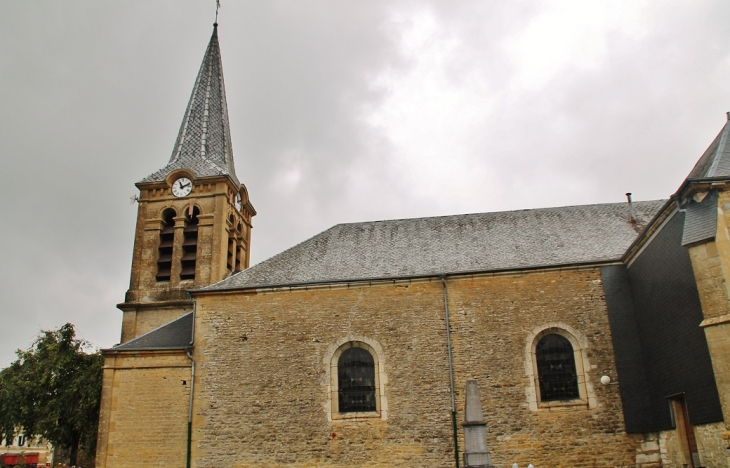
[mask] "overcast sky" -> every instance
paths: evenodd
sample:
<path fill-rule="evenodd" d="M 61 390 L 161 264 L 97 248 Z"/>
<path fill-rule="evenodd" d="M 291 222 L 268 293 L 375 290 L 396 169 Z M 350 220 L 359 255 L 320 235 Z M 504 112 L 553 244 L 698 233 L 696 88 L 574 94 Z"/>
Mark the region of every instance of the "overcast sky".
<path fill-rule="evenodd" d="M 727 0 L 533 1 L 242 1 L 222 0 L 219 30 L 237 173 L 259 214 L 253 219 L 252 264 L 259 262 L 335 224 L 346 222 L 623 201 L 630 190 L 638 200 L 665 198 L 672 194 L 725 122 L 730 106 L 730 4 Z M 102 348 L 119 341 L 121 314 L 116 308 L 128 286 L 136 208 L 128 199 L 137 192 L 134 183 L 167 163 L 212 28 L 216 1 L 4 1 L 0 2 L 0 193 L 4 220 L 0 239 L 0 368 L 14 359 L 14 349 L 28 348 L 39 331 L 73 322 L 81 336 Z"/>

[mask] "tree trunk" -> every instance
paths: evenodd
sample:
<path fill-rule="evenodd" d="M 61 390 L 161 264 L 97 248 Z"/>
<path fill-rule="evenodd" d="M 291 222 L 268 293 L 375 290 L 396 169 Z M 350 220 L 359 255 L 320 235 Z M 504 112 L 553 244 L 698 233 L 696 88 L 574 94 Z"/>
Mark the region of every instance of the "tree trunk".
<path fill-rule="evenodd" d="M 69 462 L 70 466 L 77 466 L 77 461 L 79 449 L 80 440 L 80 436 L 74 436 L 72 445 L 70 449 Z"/>

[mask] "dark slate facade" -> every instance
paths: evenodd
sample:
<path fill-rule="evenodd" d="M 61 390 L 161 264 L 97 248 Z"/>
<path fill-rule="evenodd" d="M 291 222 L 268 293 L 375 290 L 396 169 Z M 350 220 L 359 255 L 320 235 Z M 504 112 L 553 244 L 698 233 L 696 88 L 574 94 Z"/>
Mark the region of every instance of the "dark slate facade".
<path fill-rule="evenodd" d="M 668 398 L 683 394 L 687 405 L 690 422 L 695 425 L 723 420 L 720 402 L 704 331 L 700 326 L 703 316 L 689 253 L 682 243 L 686 217 L 684 212 L 677 211 L 627 268 L 621 265 L 601 268 L 603 278 L 627 432 L 638 433 L 666 430 L 674 427 Z"/>

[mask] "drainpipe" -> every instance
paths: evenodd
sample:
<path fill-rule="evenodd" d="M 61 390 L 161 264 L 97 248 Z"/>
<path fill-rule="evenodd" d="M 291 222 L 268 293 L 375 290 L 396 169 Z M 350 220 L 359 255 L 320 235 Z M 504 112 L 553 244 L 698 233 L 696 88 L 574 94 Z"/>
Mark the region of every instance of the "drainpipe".
<path fill-rule="evenodd" d="M 195 329 L 196 301 L 193 304 L 193 319 L 192 332 L 190 344 L 190 347 L 186 349 L 186 354 L 191 363 L 191 369 L 190 392 L 188 417 L 187 428 L 186 466 L 186 468 L 191 468 L 191 451 L 192 429 L 193 402 L 194 394 L 195 370 L 195 361 L 192 355 Z"/>
<path fill-rule="evenodd" d="M 444 308 L 446 328 L 448 355 L 450 379 L 451 411 L 454 446 L 454 452 L 456 468 L 460 468 L 458 440 L 458 434 L 456 418 L 455 392 L 454 379 L 453 360 L 451 340 L 450 322 L 448 304 L 448 292 L 444 274 L 440 278 L 443 286 L 444 298 Z"/>

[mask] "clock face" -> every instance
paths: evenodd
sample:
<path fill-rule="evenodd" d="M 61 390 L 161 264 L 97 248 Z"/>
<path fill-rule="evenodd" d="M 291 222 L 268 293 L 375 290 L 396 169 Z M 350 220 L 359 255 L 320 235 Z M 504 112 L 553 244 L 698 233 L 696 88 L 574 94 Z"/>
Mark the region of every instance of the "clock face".
<path fill-rule="evenodd" d="M 188 195 L 192 190 L 193 185 L 191 180 L 185 177 L 181 177 L 174 182 L 172 186 L 172 192 L 174 196 L 179 197 L 184 197 Z"/>

